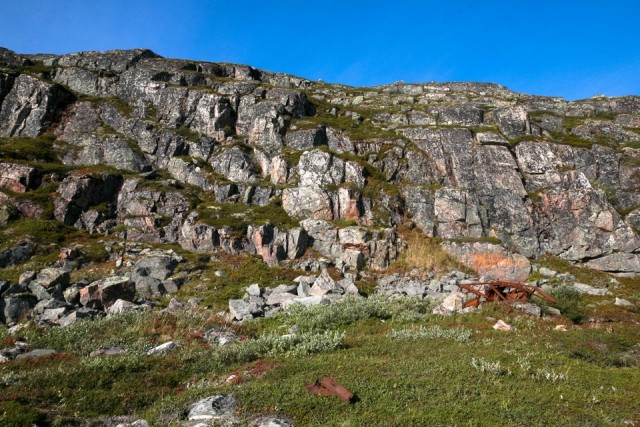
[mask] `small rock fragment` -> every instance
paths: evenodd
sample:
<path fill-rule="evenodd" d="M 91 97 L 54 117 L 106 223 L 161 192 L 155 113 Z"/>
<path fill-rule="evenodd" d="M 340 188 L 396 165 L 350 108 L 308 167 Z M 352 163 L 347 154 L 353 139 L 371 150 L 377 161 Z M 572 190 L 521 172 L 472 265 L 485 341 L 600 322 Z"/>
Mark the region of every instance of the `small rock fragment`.
<path fill-rule="evenodd" d="M 494 331 L 495 330 L 505 331 L 507 332 L 515 330 L 516 329 L 502 320 L 498 320 L 493 326 Z"/>
<path fill-rule="evenodd" d="M 175 342 L 171 341 L 164 343 L 147 351 L 147 355 L 161 354 L 165 354 L 177 349 L 179 347 Z"/>
<path fill-rule="evenodd" d="M 617 306 L 628 307 L 632 307 L 635 305 L 629 301 L 625 299 L 619 298 L 616 297 L 614 305 L 615 304 Z"/>

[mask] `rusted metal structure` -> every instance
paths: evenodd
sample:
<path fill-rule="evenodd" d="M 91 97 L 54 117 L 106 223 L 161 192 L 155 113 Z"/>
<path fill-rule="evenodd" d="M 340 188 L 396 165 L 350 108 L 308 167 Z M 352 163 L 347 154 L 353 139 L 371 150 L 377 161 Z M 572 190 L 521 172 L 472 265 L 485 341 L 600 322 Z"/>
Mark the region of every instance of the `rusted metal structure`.
<path fill-rule="evenodd" d="M 305 384 L 305 387 L 312 393 L 320 395 L 335 395 L 345 402 L 350 402 L 354 397 L 353 393 L 337 382 L 332 378 L 328 376 L 324 376 L 320 381 L 317 381 L 313 384 Z"/>
<path fill-rule="evenodd" d="M 460 288 L 477 296 L 473 299 L 465 302 L 465 307 L 477 307 L 482 302 L 489 301 L 502 301 L 506 303 L 515 302 L 526 303 L 531 296 L 536 296 L 548 301 L 553 304 L 557 304 L 556 300 L 536 286 L 504 281 L 493 281 L 489 282 L 482 282 L 463 284 L 458 285 Z"/>

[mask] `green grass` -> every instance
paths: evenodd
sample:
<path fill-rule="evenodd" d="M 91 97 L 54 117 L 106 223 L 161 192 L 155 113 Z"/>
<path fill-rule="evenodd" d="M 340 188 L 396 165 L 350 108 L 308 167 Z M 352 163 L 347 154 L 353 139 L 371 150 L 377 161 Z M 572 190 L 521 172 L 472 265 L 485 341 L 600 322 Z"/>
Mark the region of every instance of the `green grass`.
<path fill-rule="evenodd" d="M 304 273 L 278 266 L 270 267 L 265 264 L 260 257 L 244 254 L 235 256 L 227 254 L 219 254 L 216 261 L 210 261 L 208 256 L 198 256 L 198 268 L 201 273 L 182 286 L 177 296 L 182 300 L 194 297 L 200 299 L 203 305 L 217 308 L 219 310 L 228 310 L 228 299 L 242 297 L 244 288 L 254 283 L 259 283 L 261 287 L 270 286 L 276 286 L 283 283 L 288 283 L 297 276 Z M 223 270 L 225 274 L 219 277 L 214 274 L 219 270 Z M 192 261 L 196 256 L 191 255 Z"/>
<path fill-rule="evenodd" d="M 197 208 L 201 221 L 210 225 L 216 228 L 228 227 L 232 232 L 238 236 L 245 235 L 248 225 L 260 225 L 269 223 L 279 228 L 284 229 L 294 228 L 298 226 L 299 220 L 289 216 L 279 203 L 275 202 L 265 206 L 248 205 L 240 203 L 202 203 Z"/>
<path fill-rule="evenodd" d="M 12 160 L 47 162 L 53 162 L 57 161 L 57 156 L 54 147 L 55 136 L 47 133 L 35 138 L 17 137 L 10 138 L 6 137 L 0 138 L 0 157 L 3 161 Z"/>
<path fill-rule="evenodd" d="M 387 300 L 376 298 L 369 300 L 350 300 L 338 305 L 296 309 L 289 314 L 253 322 L 242 328 L 225 324 L 208 310 L 180 311 L 174 314 L 139 313 L 75 324 L 65 329 L 29 330 L 24 334 L 37 347 L 63 349 L 66 354 L 30 361 L 14 361 L 0 365 L 0 405 L 13 420 L 23 416 L 63 425 L 79 419 L 111 415 L 143 417 L 155 425 L 168 425 L 179 422 L 192 402 L 211 394 L 230 393 L 238 399 L 238 416 L 244 424 L 260 413 L 278 415 L 294 421 L 296 425 L 399 425 L 620 425 L 623 420 L 639 420 L 640 404 L 636 399 L 640 377 L 637 362 L 627 356 L 637 341 L 637 326 L 620 322 L 601 329 L 575 325 L 566 332 L 554 331 L 556 321 L 537 321 L 515 312 L 503 312 L 500 305 L 488 305 L 480 312 L 446 318 L 429 314 L 428 305 L 413 299 Z M 309 394 L 303 386 L 329 374 L 357 395 L 355 403 L 347 405 L 334 397 Z M 231 328 L 244 339 L 241 343 L 218 349 L 209 348 L 201 339 L 201 331 L 215 326 Z M 183 348 L 165 356 L 144 356 L 146 347 L 170 340 L 178 341 Z M 87 358 L 93 348 L 118 344 L 129 351 L 125 356 Z M 505 333 L 492 330 L 496 316 L 518 327 L 518 331 Z M 302 331 L 296 339 L 280 338 L 293 324 Z M 233 372 L 240 380 L 225 385 L 224 381 Z M 7 343 L 7 335 L 0 330 L 0 337 Z"/>
<path fill-rule="evenodd" d="M 118 97 L 100 97 L 88 95 L 79 95 L 79 101 L 85 101 L 95 103 L 106 103 L 112 106 L 122 115 L 127 118 L 132 118 L 135 107 L 129 104 L 120 98 Z"/>
<path fill-rule="evenodd" d="M 375 110 L 366 109 L 360 106 L 349 106 L 348 110 L 356 113 L 363 117 L 364 120 L 360 122 L 354 120 L 339 110 L 336 116 L 329 112 L 334 108 L 342 109 L 333 105 L 326 101 L 313 96 L 311 93 L 307 93 L 308 99 L 316 108 L 316 115 L 312 117 L 307 117 L 291 122 L 299 129 L 306 129 L 315 128 L 322 125 L 330 127 L 345 132 L 348 137 L 356 141 L 361 140 L 385 138 L 386 139 L 395 139 L 402 138 L 393 130 L 386 130 L 372 123 L 371 118 L 375 112 Z"/>
<path fill-rule="evenodd" d="M 561 273 L 567 273 L 572 274 L 577 282 L 588 284 L 597 287 L 605 287 L 609 284 L 612 277 L 606 273 L 572 264 L 565 260 L 546 254 L 536 261 L 542 266 Z"/>

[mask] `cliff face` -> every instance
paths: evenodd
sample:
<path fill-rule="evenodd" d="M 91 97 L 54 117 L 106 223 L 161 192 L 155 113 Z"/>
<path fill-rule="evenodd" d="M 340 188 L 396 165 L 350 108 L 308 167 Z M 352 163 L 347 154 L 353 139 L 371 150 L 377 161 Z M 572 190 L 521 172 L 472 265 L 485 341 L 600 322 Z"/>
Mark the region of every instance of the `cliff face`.
<path fill-rule="evenodd" d="M 51 215 L 64 224 L 93 232 L 126 234 L 127 239 L 148 242 L 177 242 L 190 251 L 209 252 L 219 247 L 230 252 L 256 252 L 269 264 L 300 257 L 310 246 L 344 269 L 386 268 L 402 248 L 396 230 L 401 223 L 417 225 L 425 235 L 450 240 L 453 254 L 497 243 L 528 258 L 550 254 L 608 272 L 640 273 L 640 172 L 640 97 L 604 98 L 567 102 L 562 99 L 519 94 L 494 84 L 465 83 L 395 84 L 366 88 L 326 84 L 238 65 L 164 59 L 148 50 L 87 52 L 65 55 L 20 55 L 0 48 L 0 217 L 6 228 L 18 217 L 41 218 Z M 49 188 L 51 197 L 40 197 Z"/>

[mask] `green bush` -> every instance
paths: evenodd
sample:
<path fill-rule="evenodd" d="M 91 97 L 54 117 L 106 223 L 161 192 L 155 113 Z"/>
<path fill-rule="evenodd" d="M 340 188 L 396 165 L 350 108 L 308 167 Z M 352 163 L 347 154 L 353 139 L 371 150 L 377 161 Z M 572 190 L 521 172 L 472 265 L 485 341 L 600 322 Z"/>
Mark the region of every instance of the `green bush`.
<path fill-rule="evenodd" d="M 302 331 L 322 331 L 347 326 L 360 320 L 372 318 L 383 319 L 395 319 L 401 321 L 410 318 L 415 321 L 417 316 L 408 316 L 408 313 L 416 314 L 420 317 L 425 315 L 430 307 L 430 302 L 415 298 L 392 298 L 381 296 L 374 296 L 369 298 L 347 298 L 335 304 L 323 305 L 317 305 L 308 307 L 298 304 L 294 304 L 289 311 L 278 316 L 286 326 L 296 325 Z"/>
<path fill-rule="evenodd" d="M 23 405 L 14 401 L 8 401 L 4 402 L 0 402 L 0 425 L 7 427 L 21 427 L 30 426 L 41 422 L 44 418 L 44 416 L 32 408 Z"/>
<path fill-rule="evenodd" d="M 550 305 L 560 310 L 561 314 L 575 323 L 580 324 L 584 319 L 585 315 L 581 305 L 582 298 L 580 293 L 574 288 L 561 286 L 553 289 L 548 293 L 558 302 L 554 305 L 550 304 L 545 301 L 542 305 Z"/>

